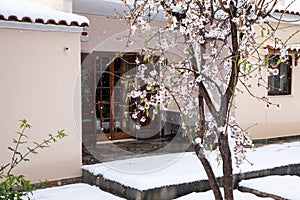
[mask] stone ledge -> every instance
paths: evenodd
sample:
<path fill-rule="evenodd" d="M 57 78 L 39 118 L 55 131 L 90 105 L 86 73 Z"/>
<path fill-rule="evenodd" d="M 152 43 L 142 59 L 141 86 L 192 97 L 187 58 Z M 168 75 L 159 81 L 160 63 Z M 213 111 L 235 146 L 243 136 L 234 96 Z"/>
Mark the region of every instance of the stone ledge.
<path fill-rule="evenodd" d="M 140 190 L 123 185 L 117 182 L 105 179 L 102 175 L 96 176 L 84 169 L 82 177 L 84 183 L 97 186 L 101 189 L 129 200 L 145 200 L 160 199 L 169 200 L 194 192 L 204 192 L 210 189 L 208 180 L 204 180 L 186 183 L 175 185 L 170 185 L 162 187 L 146 190 Z M 238 184 L 241 180 L 245 180 L 253 178 L 263 177 L 273 175 L 296 175 L 300 176 L 300 164 L 294 164 L 290 165 L 255 171 L 238 174 L 234 174 L 234 188 L 238 188 Z M 222 186 L 222 178 L 218 178 L 219 185 Z"/>
<path fill-rule="evenodd" d="M 57 180 L 48 181 L 44 181 L 37 183 L 31 184 L 33 185 L 35 189 L 42 189 L 58 186 L 69 185 L 67 184 L 81 183 L 82 181 L 82 177 L 76 177 L 72 178 L 69 178 Z"/>
<path fill-rule="evenodd" d="M 83 170 L 83 182 L 92 185 L 96 185 L 101 189 L 121 197 L 125 198 L 129 200 L 145 200 L 162 199 L 166 200 L 171 199 L 188 194 L 195 191 L 200 192 L 209 190 L 210 188 L 208 180 L 197 181 L 197 182 L 186 183 L 175 185 L 170 185 L 162 187 L 145 190 L 140 190 L 123 185 L 114 181 L 108 180 L 104 178 L 100 174 L 99 176 L 95 176 L 86 170 Z"/>

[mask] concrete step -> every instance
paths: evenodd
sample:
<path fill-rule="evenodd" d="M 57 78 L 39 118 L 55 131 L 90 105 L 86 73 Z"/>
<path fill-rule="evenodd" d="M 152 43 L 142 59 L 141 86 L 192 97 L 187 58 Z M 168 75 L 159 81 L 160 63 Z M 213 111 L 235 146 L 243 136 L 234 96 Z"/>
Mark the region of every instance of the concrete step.
<path fill-rule="evenodd" d="M 105 179 L 102 175 L 95 175 L 87 170 L 83 170 L 83 182 L 87 183 L 91 185 L 97 185 L 100 189 L 130 200 L 161 200 L 159 199 L 167 200 L 172 199 L 188 194 L 192 192 L 203 192 L 209 190 L 210 188 L 208 180 L 204 180 L 184 183 L 183 184 L 169 185 L 164 186 L 146 190 L 141 190 L 124 185 L 112 180 Z M 234 174 L 234 187 L 237 188 L 238 184 L 241 180 L 245 180 L 253 178 L 263 177 L 273 175 L 300 175 L 300 164 L 294 164 L 256 171 L 248 172 L 246 173 Z M 219 185 L 222 186 L 222 178 L 218 178 Z"/>

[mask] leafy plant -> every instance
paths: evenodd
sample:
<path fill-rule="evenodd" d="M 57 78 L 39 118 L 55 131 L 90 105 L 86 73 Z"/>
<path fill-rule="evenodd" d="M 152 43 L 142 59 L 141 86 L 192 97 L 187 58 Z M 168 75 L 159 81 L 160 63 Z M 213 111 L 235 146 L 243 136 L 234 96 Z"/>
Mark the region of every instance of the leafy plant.
<path fill-rule="evenodd" d="M 22 162 L 28 162 L 30 159 L 27 157 L 32 154 L 38 154 L 38 150 L 46 148 L 52 143 L 54 143 L 63 138 L 67 136 L 64 130 L 58 130 L 56 135 L 49 134 L 47 138 L 40 142 L 33 142 L 34 146 L 32 147 L 27 147 L 25 152 L 20 152 L 20 146 L 28 143 L 28 137 L 25 131 L 31 128 L 26 119 L 22 119 L 20 122 L 20 127 L 21 131 L 17 132 L 18 138 L 13 140 L 14 147 L 9 146 L 8 149 L 13 152 L 10 162 L 0 166 L 0 200 L 20 200 L 29 193 L 35 190 L 30 181 L 30 180 L 26 179 L 24 175 L 17 175 L 13 174 L 13 170 Z M 29 197 L 26 198 L 29 199 Z"/>

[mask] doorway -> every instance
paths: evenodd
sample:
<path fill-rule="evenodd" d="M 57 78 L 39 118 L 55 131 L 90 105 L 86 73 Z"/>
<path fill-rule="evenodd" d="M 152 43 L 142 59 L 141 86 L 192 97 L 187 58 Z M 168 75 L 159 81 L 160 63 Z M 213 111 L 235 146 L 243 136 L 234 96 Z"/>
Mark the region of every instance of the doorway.
<path fill-rule="evenodd" d="M 130 70 L 135 70 L 135 62 L 136 54 L 129 54 L 114 58 L 108 56 L 104 56 L 100 54 L 96 56 L 95 65 L 95 82 L 96 90 L 95 95 L 96 133 L 97 141 L 109 140 L 122 139 L 133 137 L 133 136 L 130 130 L 131 126 L 131 123 L 128 117 L 125 113 L 128 108 L 126 101 L 126 97 L 127 93 L 126 89 L 124 85 L 124 81 L 125 77 L 123 75 Z"/>
<path fill-rule="evenodd" d="M 82 115 L 83 137 L 83 143 L 89 146 L 94 145 L 100 141 L 115 140 L 131 138 L 144 139 L 159 138 L 161 128 L 160 119 L 159 115 L 153 119 L 149 115 L 149 119 L 139 130 L 135 128 L 135 121 L 131 118 L 129 113 L 134 109 L 130 103 L 130 98 L 126 98 L 130 88 L 126 87 L 126 81 L 128 77 L 134 77 L 137 69 L 135 61 L 139 54 L 135 53 L 126 53 L 119 57 L 114 53 L 94 52 L 92 54 L 86 55 L 84 61 L 82 63 Z M 153 113 L 150 109 L 149 113 Z"/>

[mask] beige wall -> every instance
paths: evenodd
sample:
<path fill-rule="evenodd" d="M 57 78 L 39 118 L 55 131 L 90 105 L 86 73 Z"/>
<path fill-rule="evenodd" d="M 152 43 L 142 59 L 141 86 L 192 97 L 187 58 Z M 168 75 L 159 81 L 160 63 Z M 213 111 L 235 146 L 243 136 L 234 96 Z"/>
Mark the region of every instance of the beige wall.
<path fill-rule="evenodd" d="M 90 53 L 94 51 L 107 52 L 133 52 L 140 51 L 144 44 L 144 38 L 150 38 L 146 35 L 141 38 L 139 33 L 135 34 L 132 38 L 134 43 L 128 47 L 126 47 L 127 43 L 127 39 L 129 35 L 128 26 L 125 21 L 112 17 L 101 16 L 89 14 L 79 13 L 79 14 L 87 17 L 90 21 L 90 25 L 88 30 L 89 36 L 89 40 L 86 42 L 82 42 L 82 53 Z M 184 56 L 182 49 L 178 48 L 171 48 L 168 53 L 170 54 L 169 59 L 177 59 L 181 56 Z M 152 22 L 151 25 L 155 31 L 155 27 L 161 26 L 162 22 Z M 153 41 L 148 44 L 155 44 L 157 38 L 154 37 Z"/>
<path fill-rule="evenodd" d="M 300 79 L 300 64 L 299 61 L 297 66 L 293 66 L 292 71 L 292 94 L 285 96 L 268 96 L 273 103 L 280 104 L 280 108 L 276 108 L 275 106 L 267 107 L 266 103 L 260 102 L 250 96 L 241 85 L 237 86 L 244 92 L 237 92 L 236 104 L 237 108 L 235 112 L 236 117 L 243 128 L 246 129 L 250 127 L 249 131 L 253 139 L 258 139 L 276 137 L 298 135 L 300 134 L 300 84 L 298 83 Z M 296 33 L 300 26 L 281 24 L 277 34 L 280 37 L 285 41 L 291 34 Z M 251 91 L 258 96 L 267 96 L 267 92 L 266 89 L 257 87 L 257 79 L 253 78 Z M 300 44 L 300 35 L 298 32 L 293 38 L 289 40 L 288 44 Z M 265 80 L 268 80 L 266 73 L 265 75 Z M 294 54 L 292 54 L 294 60 Z"/>
<path fill-rule="evenodd" d="M 1 95 L 0 114 L 0 122 L 1 126 L 0 138 L 0 165 L 10 161 L 11 153 L 7 148 L 8 145 L 12 145 L 12 139 L 16 138 L 19 125 L 18 119 L 26 118 L 32 126 L 32 129 L 28 131 L 29 138 L 31 146 L 32 141 L 40 141 L 47 136 L 49 132 L 55 133 L 58 129 L 64 129 L 68 136 L 61 141 L 51 145 L 48 149 L 40 150 L 39 154 L 31 157 L 31 161 L 23 164 L 16 169 L 15 172 L 24 174 L 34 181 L 47 179 L 52 180 L 81 176 L 81 104 L 80 81 L 80 33 L 54 32 L 49 31 L 45 32 L 39 31 L 8 29 L 1 28 L 0 33 L 0 58 L 1 62 L 0 73 L 0 91 Z M 65 46 L 69 48 L 68 52 L 64 51 Z"/>

